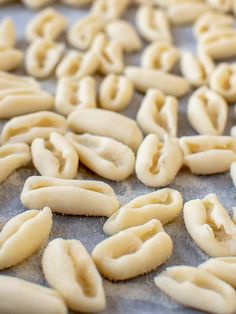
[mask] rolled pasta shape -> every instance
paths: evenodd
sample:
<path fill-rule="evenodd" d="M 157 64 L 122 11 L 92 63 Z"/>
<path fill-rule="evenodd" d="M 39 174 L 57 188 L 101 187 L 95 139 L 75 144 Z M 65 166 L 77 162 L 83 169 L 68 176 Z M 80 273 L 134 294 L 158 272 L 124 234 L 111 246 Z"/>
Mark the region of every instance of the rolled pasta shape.
<path fill-rule="evenodd" d="M 198 38 L 212 30 L 223 29 L 232 29 L 234 21 L 233 16 L 229 15 L 219 12 L 214 11 L 210 11 L 203 14 L 199 17 L 195 23 L 193 28 L 195 37 Z"/>
<path fill-rule="evenodd" d="M 38 172 L 43 176 L 46 176 L 65 179 L 73 179 L 77 175 L 79 159 L 77 154 L 74 148 L 68 140 L 62 135 L 58 133 L 52 132 L 49 137 L 48 141 L 42 138 L 37 138 L 33 141 L 31 146 L 32 158 L 33 163 Z"/>
<path fill-rule="evenodd" d="M 70 28 L 68 32 L 67 37 L 68 41 L 71 46 L 80 50 L 86 50 L 89 48 L 97 34 L 104 30 L 104 22 L 102 18 L 98 16 L 90 15 L 89 15 L 75 22 Z"/>
<path fill-rule="evenodd" d="M 182 137 L 179 142 L 181 148 L 184 155 L 184 163 L 194 174 L 201 175 L 205 175 L 221 173 L 228 171 L 232 162 L 236 161 L 236 140 L 232 137 L 226 136 L 201 135 L 197 136 Z M 214 160 L 214 162 L 211 161 Z"/>
<path fill-rule="evenodd" d="M 64 44 L 57 43 L 47 39 L 38 39 L 33 41 L 30 45 L 26 52 L 25 65 L 27 73 L 38 79 L 43 79 L 48 77 L 53 74 L 55 69 L 61 58 L 64 51 Z"/>
<path fill-rule="evenodd" d="M 230 285 L 234 288 L 236 288 L 236 257 L 232 256 L 229 256 L 225 257 L 220 257 L 212 258 L 201 264 L 200 264 L 199 268 L 204 270 L 208 272 L 222 280 Z"/>
<path fill-rule="evenodd" d="M 233 29 L 218 29 L 212 30 L 208 32 L 199 39 L 199 49 L 203 51 L 209 55 L 209 56 L 215 60 L 219 60 L 224 59 L 231 58 L 236 56 L 236 30 L 232 28 Z"/>
<path fill-rule="evenodd" d="M 178 110 L 178 102 L 176 98 L 169 96 L 165 96 L 160 90 L 156 89 L 151 89 L 147 91 L 147 92 L 142 102 L 137 114 L 137 121 L 144 133 L 147 134 L 153 133 L 157 135 L 160 139 L 164 140 L 165 136 L 167 135 L 175 137 L 177 134 Z"/>
<path fill-rule="evenodd" d="M 212 59 L 206 53 L 202 52 L 201 52 L 196 56 L 190 52 L 186 51 L 182 53 L 180 65 L 181 71 L 184 77 L 189 81 L 192 86 L 197 87 L 204 85 L 208 83 L 209 79 L 213 72 L 215 68 L 215 65 Z"/>
<path fill-rule="evenodd" d="M 164 71 L 152 69 L 133 66 L 128 66 L 125 70 L 125 75 L 133 82 L 136 89 L 144 94 L 148 89 L 159 89 L 165 94 L 170 95 L 176 97 L 181 97 L 187 93 L 190 89 L 190 85 L 188 81 L 180 76 L 172 74 L 166 73 Z"/>
<path fill-rule="evenodd" d="M 32 176 L 27 179 L 21 194 L 21 200 L 24 206 L 29 209 L 35 208 L 37 209 L 42 208 L 45 206 L 49 206 L 53 212 L 70 215 L 101 216 L 110 216 L 118 209 L 119 203 L 113 190 L 109 185 L 101 181 L 69 180 L 41 176 Z"/>
<path fill-rule="evenodd" d="M 154 219 L 143 225 L 130 228 L 108 238 L 97 245 L 92 252 L 92 257 L 98 269 L 103 276 L 111 280 L 118 281 L 133 278 L 151 271 L 155 269 L 165 262 L 171 256 L 173 247 L 171 239 L 164 230 L 160 222 Z M 154 250 L 158 254 L 153 254 Z"/>
<path fill-rule="evenodd" d="M 209 5 L 205 3 L 200 1 L 195 1 L 190 0 L 186 1 L 183 1 L 177 2 L 167 7 L 167 14 L 169 19 L 171 23 L 178 26 L 180 25 L 191 24 L 195 22 L 202 14 L 210 10 L 210 6 Z"/>
<path fill-rule="evenodd" d="M 63 298 L 70 309 L 81 312 L 95 312 L 103 310 L 106 304 L 105 296 L 102 279 L 92 259 L 85 248 L 79 240 L 66 240 L 58 238 L 50 242 L 44 252 L 42 260 L 43 272 L 50 286 L 54 288 Z"/>
<path fill-rule="evenodd" d="M 74 132 L 79 133 L 88 133 L 101 136 L 110 137 L 128 146 L 135 151 L 136 151 L 142 140 L 143 136 L 136 122 L 136 121 L 117 113 L 102 109 L 81 109 L 71 113 L 68 117 L 68 125 Z"/>
<path fill-rule="evenodd" d="M 15 70 L 22 64 L 23 56 L 23 52 L 18 49 L 12 48 L 7 48 L 9 49 L 0 50 L 0 71 L 10 71 Z"/>
<path fill-rule="evenodd" d="M 39 84 L 34 78 L 27 76 L 21 76 L 12 74 L 7 72 L 1 71 L 0 72 L 0 86 L 1 90 L 3 89 L 22 88 L 35 89 L 39 90 L 40 89 L 40 85 Z"/>
<path fill-rule="evenodd" d="M 72 133 L 68 133 L 67 138 L 71 143 L 74 147 L 78 154 L 80 161 L 88 168 L 104 178 L 116 181 L 120 181 L 125 179 L 133 173 L 135 165 L 135 156 L 132 150 L 127 146 L 115 140 L 108 137 L 97 136 L 89 134 L 76 135 Z"/>
<path fill-rule="evenodd" d="M 213 8 L 220 11 L 221 12 L 231 12 L 232 10 L 233 5 L 233 1 L 231 0 L 207 0 L 208 2 L 212 7 Z"/>
<path fill-rule="evenodd" d="M 33 113 L 13 118 L 6 123 L 3 128 L 1 135 L 1 140 L 2 144 L 9 143 L 13 143 L 24 142 L 30 145 L 34 139 L 39 137 L 42 138 L 47 139 L 52 132 L 65 133 L 66 129 L 66 120 L 61 116 L 55 113 L 47 111 L 42 111 Z"/>
<path fill-rule="evenodd" d="M 98 70 L 101 74 L 106 75 L 112 73 L 119 74 L 123 72 L 124 68 L 124 51 L 123 47 L 118 40 L 109 40 L 107 36 L 105 34 L 101 33 L 95 37 L 91 47 L 91 51 L 96 55 L 97 55 L 99 59 L 99 63 Z"/>
<path fill-rule="evenodd" d="M 176 138 L 172 138 L 166 137 L 164 141 L 165 142 L 161 142 L 156 134 L 149 134 L 143 141 L 140 146 L 137 155 L 135 168 L 138 179 L 143 183 L 148 186 L 155 187 L 162 187 L 166 186 L 172 182 L 175 178 L 183 163 L 183 158 L 182 153 L 180 147 Z"/>
<path fill-rule="evenodd" d="M 58 80 L 55 99 L 55 106 L 58 112 L 64 116 L 68 116 L 72 112 L 78 109 L 83 108 L 95 108 L 97 104 L 96 96 L 96 82 L 94 78 L 90 76 L 86 76 L 79 80 L 75 78 L 65 77 Z"/>
<path fill-rule="evenodd" d="M 36 15 L 28 24 L 26 30 L 26 37 L 29 41 L 33 41 L 38 39 L 42 39 L 55 40 L 66 30 L 68 24 L 66 18 L 52 7 L 43 10 Z"/>
<path fill-rule="evenodd" d="M 14 144 L 10 144 L 4 145 L 0 147 L 0 182 L 2 182 L 17 169 L 24 166 L 28 165 L 31 160 L 31 157 L 30 150 L 29 146 L 23 143 L 18 143 Z"/>
<path fill-rule="evenodd" d="M 226 125 L 228 113 L 228 106 L 223 97 L 222 97 L 217 93 L 211 90 L 205 86 L 196 90 L 192 95 L 189 100 L 187 111 L 188 119 L 191 125 L 199 134 L 212 135 L 221 135 L 224 131 Z M 201 123 L 198 122 L 201 121 Z"/>
<path fill-rule="evenodd" d="M 0 290 L 0 310 L 2 313 L 21 314 L 31 313 L 38 314 L 46 313 L 49 314 L 68 314 L 67 308 L 63 300 L 59 294 L 55 291 L 51 289 L 14 277 L 0 275 L 0 286 L 2 287 Z M 14 299 L 14 302 L 11 300 Z"/>
<path fill-rule="evenodd" d="M 133 84 L 127 77 L 120 75 L 110 74 L 105 77 L 100 86 L 99 97 L 99 105 L 103 108 L 108 110 L 119 111 L 123 110 L 124 109 L 130 104 L 133 94 Z"/>
<path fill-rule="evenodd" d="M 36 10 L 42 8 L 55 2 L 55 0 L 22 0 L 23 4 L 27 7 L 31 9 Z"/>
<path fill-rule="evenodd" d="M 104 21 L 108 22 L 108 21 L 117 19 L 122 16 L 122 15 L 131 3 L 131 0 L 95 0 L 91 8 L 91 14 L 97 16 L 101 17 Z"/>
<path fill-rule="evenodd" d="M 220 203 L 216 195 L 214 194 L 209 194 L 204 198 L 190 201 L 184 204 L 184 219 L 185 225 L 190 235 L 196 244 L 207 254 L 212 257 L 227 256 L 236 256 L 236 248 L 235 244 L 236 234 L 236 226 L 231 219 L 227 211 Z"/>
<path fill-rule="evenodd" d="M 129 23 L 124 20 L 114 20 L 116 21 L 112 21 L 106 26 L 105 31 L 108 37 L 112 40 L 114 40 L 120 43 L 123 48 L 126 52 L 130 53 L 138 51 L 142 48 L 142 43 L 140 38 L 137 32 L 133 26 Z"/>
<path fill-rule="evenodd" d="M 172 42 L 172 37 L 168 18 L 166 14 L 163 10 L 159 9 L 156 9 L 154 6 L 150 5 L 141 5 L 137 11 L 136 19 L 137 27 L 139 30 L 142 36 L 147 40 L 151 42 L 154 41 L 161 41 Z"/>
<path fill-rule="evenodd" d="M 70 6 L 75 7 L 79 7 L 87 5 L 88 5 L 94 0 L 61 0 L 62 2 L 63 3 L 64 3 Z"/>
<path fill-rule="evenodd" d="M 177 302 L 186 306 L 200 310 L 218 314 L 224 313 L 229 314 L 234 312 L 236 308 L 236 300 L 235 302 L 236 295 L 234 289 L 228 284 L 206 271 L 202 269 L 186 266 L 175 266 L 167 268 L 167 269 L 154 279 L 156 286 Z"/>
<path fill-rule="evenodd" d="M 212 74 L 210 80 L 210 84 L 211 88 L 225 98 L 226 101 L 230 103 L 235 103 L 236 99 L 236 63 L 228 64 L 230 63 L 220 63 L 216 68 Z"/>
<path fill-rule="evenodd" d="M 16 82 L 16 87 L 10 86 L 6 88 L 2 88 L 0 91 L 0 119 L 12 118 L 19 115 L 23 115 L 40 111 L 53 109 L 52 108 L 54 104 L 54 99 L 48 92 L 38 89 L 26 84 L 26 85 L 19 83 L 18 85 Z M 0 79 L 0 86 L 1 84 L 1 77 Z"/>
<path fill-rule="evenodd" d="M 20 214 L 9 220 L 3 228 L 0 233 L 0 269 L 8 268 L 17 264 L 29 257 L 37 251 L 48 239 L 52 226 L 52 214 L 50 208 L 46 207 L 42 211 L 36 210 L 32 210 L 24 212 Z"/>
<path fill-rule="evenodd" d="M 165 188 L 157 191 L 139 196 L 129 202 L 123 206 L 116 212 L 108 218 L 103 227 L 104 232 L 109 235 L 112 235 L 126 229 L 136 226 L 142 225 L 153 219 L 157 219 L 164 225 L 174 220 L 180 213 L 183 207 L 183 202 L 182 195 L 177 190 Z"/>
<path fill-rule="evenodd" d="M 69 51 L 61 61 L 58 66 L 56 70 L 56 74 L 57 78 L 64 78 L 62 77 L 74 78 L 78 80 L 81 79 L 86 76 L 94 74 L 97 70 L 99 65 L 99 57 L 94 52 L 90 51 L 83 53 L 75 51 L 71 50 L 73 51 Z"/>
<path fill-rule="evenodd" d="M 142 54 L 141 60 L 141 64 L 143 67 L 152 69 L 161 70 L 165 72 L 170 72 L 173 68 L 176 63 L 179 59 L 180 55 L 179 50 L 170 44 L 170 43 L 162 41 L 155 41 L 149 45 L 145 48 Z"/>
<path fill-rule="evenodd" d="M 14 23 L 10 17 L 5 17 L 0 23 L 0 50 L 5 49 L 12 48 L 15 46 L 16 40 L 16 31 Z"/>

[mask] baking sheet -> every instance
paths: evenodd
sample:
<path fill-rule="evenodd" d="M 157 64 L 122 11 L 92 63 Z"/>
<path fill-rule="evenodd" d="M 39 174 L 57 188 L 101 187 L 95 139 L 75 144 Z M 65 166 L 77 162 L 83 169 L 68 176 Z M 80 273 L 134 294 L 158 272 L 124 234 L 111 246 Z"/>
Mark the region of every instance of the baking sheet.
<path fill-rule="evenodd" d="M 200 313 L 184 307 L 172 301 L 158 289 L 154 286 L 153 278 L 168 266 L 185 264 L 195 266 L 206 260 L 207 256 L 194 244 L 185 228 L 181 214 L 178 219 L 164 228 L 171 237 L 174 245 L 173 254 L 168 262 L 157 270 L 129 281 L 118 283 L 114 283 L 104 280 L 105 291 L 107 296 L 107 309 L 101 313 L 123 314 L 127 313 L 131 314 L 170 313 Z M 221 201 L 230 212 L 232 207 L 236 205 L 235 189 L 228 173 L 222 175 L 206 176 L 195 176 L 186 170 L 182 170 L 170 187 L 179 190 L 183 195 L 185 201 L 206 196 L 209 193 L 216 193 Z M 54 221 L 50 239 L 58 237 L 79 239 L 90 252 L 101 241 L 106 238 L 102 228 L 105 218 L 77 217 L 54 215 Z M 25 210 L 20 201 L 20 195 L 25 179 L 32 175 L 38 175 L 35 170 L 28 168 L 19 170 L 10 176 L 0 187 L 0 229 L 11 218 Z M 43 248 L 38 253 L 22 263 L 5 271 L 1 271 L 1 274 L 14 276 L 40 284 L 47 285 L 42 274 L 41 261 Z M 0 9 L 0 19 L 9 15 L 13 19 L 17 27 L 18 47 L 24 49 L 28 46 L 24 38 L 24 30 L 27 23 L 36 13 L 17 4 L 13 4 Z M 142 194 L 151 192 L 155 190 L 144 185 L 133 176 L 122 183 L 114 183 L 104 180 L 113 187 L 122 205 L 134 198 Z M 173 30 L 175 45 L 191 50 L 195 49 L 191 28 L 185 27 Z M 188 96 L 180 101 L 179 110 L 179 136 L 195 134 L 187 121 L 186 108 Z M 60 5 L 54 6 L 68 17 L 70 24 L 88 13 L 86 9 L 77 10 Z M 134 119 L 142 98 L 141 94 L 135 93 L 132 103 L 123 113 Z M 102 179 L 80 165 L 77 179 Z M 126 64 L 139 64 L 139 54 L 126 55 Z M 231 109 L 225 134 L 229 134 L 229 128 L 236 123 L 232 106 Z M 45 89 L 54 92 L 55 88 L 55 79 L 41 82 Z M 130 8 L 124 16 L 134 24 L 135 18 L 135 8 Z"/>

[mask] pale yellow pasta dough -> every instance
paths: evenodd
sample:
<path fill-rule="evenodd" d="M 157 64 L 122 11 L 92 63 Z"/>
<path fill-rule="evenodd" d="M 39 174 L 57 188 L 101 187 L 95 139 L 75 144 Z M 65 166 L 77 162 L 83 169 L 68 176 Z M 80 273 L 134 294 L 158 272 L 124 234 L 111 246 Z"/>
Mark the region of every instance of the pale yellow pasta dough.
<path fill-rule="evenodd" d="M 24 206 L 29 209 L 33 209 L 34 208 L 39 209 L 45 206 L 49 206 L 53 212 L 57 212 L 63 214 L 74 215 L 97 216 L 110 216 L 119 208 L 119 203 L 113 189 L 107 184 L 100 181 L 78 180 L 70 180 L 39 176 L 32 176 L 27 179 L 21 194 L 21 200 Z"/>
<path fill-rule="evenodd" d="M 103 227 L 104 232 L 110 235 L 112 235 L 122 230 L 135 226 L 141 225 L 153 219 L 159 220 L 162 224 L 166 224 L 175 219 L 179 215 L 181 211 L 183 206 L 183 202 L 182 195 L 176 190 L 166 188 L 157 191 L 139 196 L 132 200 L 128 203 L 123 206 L 109 218 L 106 222 Z"/>
<path fill-rule="evenodd" d="M 173 247 L 171 238 L 165 232 L 160 222 L 154 219 L 142 225 L 133 227 L 120 232 L 99 243 L 94 249 L 92 253 L 92 257 L 95 262 L 97 267 L 101 274 L 111 280 L 116 281 L 129 279 L 144 274 L 153 270 L 165 262 L 170 256 L 172 252 L 172 247 Z"/>
<path fill-rule="evenodd" d="M 102 279 L 92 259 L 80 241 L 76 240 L 66 240 L 58 238 L 50 242 L 44 252 L 42 261 L 43 271 L 44 275 L 50 286 L 54 288 L 63 298 L 70 309 L 81 312 L 95 312 L 103 310 L 106 304 L 105 295 L 103 287 Z"/>
<path fill-rule="evenodd" d="M 26 211 L 20 214 L 9 220 L 3 228 L 0 233 L 0 269 L 8 268 L 17 264 L 29 257 L 37 251 L 48 239 L 52 226 L 52 214 L 50 208 L 46 207 L 41 211 L 35 210 Z"/>
<path fill-rule="evenodd" d="M 24 314 L 28 313 L 41 314 L 43 313 L 48 314 L 67 314 L 68 312 L 65 304 L 63 300 L 60 295 L 53 290 L 15 277 L 6 276 L 0 275 L 0 309 L 1 313 L 8 314 Z"/>
<path fill-rule="evenodd" d="M 186 306 L 211 313 L 220 314 L 230 314 L 235 312 L 236 308 L 236 293 L 232 287 L 223 281 L 202 269 L 186 266 L 175 266 L 167 268 L 167 269 L 154 279 L 156 286 L 177 302 Z"/>

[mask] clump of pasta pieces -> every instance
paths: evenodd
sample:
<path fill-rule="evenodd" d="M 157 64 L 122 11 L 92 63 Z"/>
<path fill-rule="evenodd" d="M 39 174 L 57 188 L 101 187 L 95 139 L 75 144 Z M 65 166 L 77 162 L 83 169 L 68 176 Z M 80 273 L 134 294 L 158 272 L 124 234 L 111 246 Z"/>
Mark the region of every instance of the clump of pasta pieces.
<path fill-rule="evenodd" d="M 91 5 L 89 13 L 68 28 L 68 18 L 52 7 L 43 8 L 56 2 L 52 0 L 22 0 L 23 4 L 32 9 L 42 8 L 27 25 L 25 34 L 29 44 L 25 57 L 25 71 L 33 77 L 24 77 L 2 72 L 18 69 L 22 63 L 23 53 L 17 48 L 15 25 L 9 17 L 0 22 L 0 119 L 11 118 L 3 127 L 1 134 L 0 161 L 0 183 L 16 170 L 32 163 L 41 176 L 31 176 L 25 182 L 21 195 L 21 202 L 28 210 L 11 219 L 3 228 L 0 234 L 0 269 L 12 267 L 34 254 L 48 239 L 52 226 L 52 212 L 67 215 L 92 216 L 108 216 L 102 230 L 111 237 L 97 244 L 90 255 L 79 240 L 53 239 L 43 253 L 42 266 L 45 277 L 52 289 L 48 289 L 17 279 L 0 275 L 0 285 L 6 286 L 14 297 L 20 293 L 22 303 L 12 305 L 7 294 L 0 287 L 0 311 L 14 314 L 32 313 L 67 314 L 67 308 L 75 311 L 92 312 L 104 310 L 106 302 L 101 275 L 113 281 L 127 280 L 154 270 L 167 261 L 173 251 L 173 242 L 162 226 L 175 220 L 182 210 L 186 228 L 195 243 L 212 258 L 198 267 L 179 266 L 169 268 L 155 279 L 155 284 L 175 300 L 187 306 L 214 313 L 233 313 L 236 309 L 235 277 L 236 271 L 236 224 L 214 194 L 184 203 L 181 193 L 166 186 L 172 183 L 183 165 L 187 167 L 197 176 L 229 172 L 236 187 L 236 126 L 231 129 L 231 136 L 223 136 L 228 116 L 228 104 L 236 101 L 235 75 L 236 71 L 235 63 L 226 63 L 225 59 L 236 57 L 236 31 L 232 14 L 236 14 L 236 5 L 233 0 L 180 0 L 60 0 L 66 5 L 76 7 Z M 139 196 L 121 206 L 113 188 L 102 181 L 77 179 L 78 167 L 82 164 L 99 176 L 108 180 L 124 181 L 135 172 L 140 182 L 149 187 L 165 188 Z M 196 54 L 182 50 L 173 45 L 173 26 L 191 24 L 197 43 Z M 187 114 L 190 124 L 199 135 L 178 138 L 179 99 L 195 89 L 188 101 Z M 136 96 L 135 91 L 146 93 L 137 112 L 136 121 L 122 114 Z M 55 97 L 43 90 L 35 79 L 47 79 L 53 75 L 58 79 Z M 127 65 L 127 54 L 139 53 L 144 45 L 142 38 L 149 43 L 142 53 L 140 65 Z M 123 19 L 126 11 L 132 4 L 136 5 L 136 27 Z M 70 47 L 65 53 L 65 45 L 62 41 L 64 32 Z M 95 75 L 104 76 L 100 85 Z M 0 0 L 0 5 L 8 3 L 12 0 Z"/>

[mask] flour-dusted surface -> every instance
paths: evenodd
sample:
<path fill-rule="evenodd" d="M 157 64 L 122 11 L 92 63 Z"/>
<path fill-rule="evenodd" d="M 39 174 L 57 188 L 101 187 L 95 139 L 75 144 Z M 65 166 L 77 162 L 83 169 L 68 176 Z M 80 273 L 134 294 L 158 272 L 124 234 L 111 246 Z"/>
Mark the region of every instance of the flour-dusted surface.
<path fill-rule="evenodd" d="M 165 227 L 166 231 L 172 238 L 174 245 L 173 255 L 168 262 L 157 270 L 129 281 L 118 283 L 114 283 L 104 280 L 107 299 L 107 309 L 101 313 L 112 314 L 147 314 L 154 313 L 163 314 L 180 313 L 198 313 L 198 312 L 181 306 L 171 300 L 156 288 L 153 281 L 154 277 L 168 266 L 184 264 L 195 266 L 206 260 L 207 256 L 194 244 L 185 228 L 182 215 L 177 220 Z M 209 176 L 194 176 L 190 172 L 182 170 L 170 187 L 179 190 L 183 195 L 185 201 L 206 196 L 209 193 L 216 193 L 221 201 L 229 211 L 236 205 L 236 191 L 231 181 L 229 174 Z M 95 245 L 106 238 L 101 227 L 106 220 L 102 218 L 73 217 L 69 216 L 54 215 L 54 223 L 50 239 L 58 237 L 79 239 L 91 253 Z M 19 170 L 9 177 L 0 187 L 0 230 L 9 219 L 25 210 L 20 200 L 20 195 L 25 179 L 38 173 L 32 168 Z M 41 270 L 41 260 L 43 249 L 22 263 L 5 271 L 1 271 L 1 274 L 11 275 L 41 284 L 46 284 Z M 0 8 L 0 19 L 8 15 L 13 19 L 17 27 L 18 47 L 24 49 L 28 46 L 24 38 L 24 30 L 27 23 L 36 13 L 27 9 L 20 5 L 15 4 Z M 114 183 L 104 180 L 112 185 L 122 205 L 139 195 L 154 191 L 154 189 L 146 187 L 133 176 L 129 179 L 120 183 Z M 173 30 L 175 45 L 187 49 L 194 50 L 194 40 L 190 27 Z M 178 136 L 195 134 L 187 121 L 186 112 L 186 106 L 188 97 L 180 101 L 179 114 L 179 129 Z M 87 13 L 87 9 L 79 10 L 57 5 L 56 8 L 66 15 L 70 23 L 80 18 Z M 135 93 L 132 103 L 123 113 L 134 119 L 143 96 Z M 77 179 L 101 179 L 80 165 Z M 126 64 L 139 64 L 139 55 L 126 55 Z M 232 106 L 225 135 L 229 133 L 230 127 L 236 123 Z M 41 82 L 43 86 L 51 92 L 55 92 L 55 80 Z M 135 8 L 131 8 L 124 16 L 134 23 L 135 19 Z"/>

